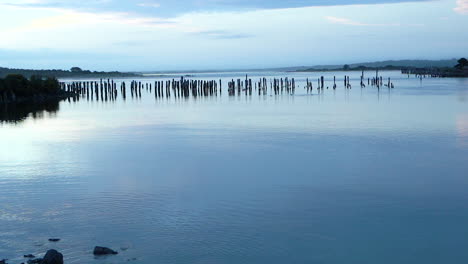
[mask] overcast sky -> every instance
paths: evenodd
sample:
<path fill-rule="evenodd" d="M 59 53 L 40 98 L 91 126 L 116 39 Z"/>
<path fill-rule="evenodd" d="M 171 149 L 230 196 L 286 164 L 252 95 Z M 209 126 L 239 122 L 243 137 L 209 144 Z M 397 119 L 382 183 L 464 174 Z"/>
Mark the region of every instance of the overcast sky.
<path fill-rule="evenodd" d="M 407 1 L 403 0 L 83 0 L 79 1 L 61 0 L 0 0 L 0 66 L 20 68 L 57 68 L 68 69 L 73 66 L 96 70 L 119 70 L 123 71 L 156 70 L 259 68 L 327 64 L 338 64 L 393 59 L 441 59 L 468 56 L 468 0 Z"/>

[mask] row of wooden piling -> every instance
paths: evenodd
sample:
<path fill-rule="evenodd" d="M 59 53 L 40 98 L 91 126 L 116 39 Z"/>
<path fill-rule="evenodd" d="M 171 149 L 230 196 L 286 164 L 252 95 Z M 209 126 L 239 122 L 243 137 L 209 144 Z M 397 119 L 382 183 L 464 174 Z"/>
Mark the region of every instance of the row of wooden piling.
<path fill-rule="evenodd" d="M 383 86 L 385 86 L 389 88 L 394 88 L 394 86 L 389 77 L 388 80 L 387 84 L 384 84 L 383 78 L 382 76 L 378 76 L 378 72 L 377 72 L 375 77 L 371 78 L 367 78 L 367 85 L 372 86 L 379 88 Z M 325 80 L 324 76 L 322 76 L 316 81 L 318 82 L 317 86 L 317 90 L 320 91 L 324 89 L 325 87 Z M 344 79 L 344 87 L 347 89 L 352 89 L 352 86 L 350 82 L 350 76 L 345 75 L 343 81 Z M 307 91 L 307 93 L 312 92 L 314 88 L 312 83 L 307 77 L 306 82 L 306 84 L 305 88 Z M 366 79 L 364 77 L 364 72 L 363 72 L 360 78 L 360 87 L 365 89 L 366 85 L 365 83 Z M 333 90 L 337 89 L 337 80 L 335 75 L 333 78 Z M 329 89 L 328 85 L 325 89 Z"/>
<path fill-rule="evenodd" d="M 180 80 L 155 81 L 154 84 L 150 83 L 143 83 L 140 81 L 131 80 L 130 85 L 130 96 L 133 98 L 142 98 L 142 90 L 153 94 L 153 89 L 155 98 L 170 98 L 172 95 L 176 97 L 187 97 L 210 96 L 214 96 L 221 95 L 221 87 L 222 83 L 219 79 L 219 91 L 218 88 L 218 82 L 213 80 L 208 81 L 198 80 L 186 80 L 182 76 Z M 98 81 L 83 81 L 67 83 L 61 83 L 61 89 L 69 93 L 74 93 L 78 96 L 89 97 L 93 99 L 105 101 L 117 99 L 118 94 L 117 83 L 112 79 Z M 127 91 L 126 82 L 121 82 L 119 89 L 123 99 L 127 99 Z"/>
<path fill-rule="evenodd" d="M 96 81 L 82 81 L 66 83 L 61 83 L 61 89 L 69 93 L 73 93 L 78 96 L 104 101 L 115 101 L 120 93 L 124 101 L 127 97 L 127 92 L 133 98 L 142 98 L 142 91 L 153 94 L 155 98 L 170 98 L 209 97 L 222 95 L 222 80 L 192 80 L 182 77 L 178 79 L 156 81 L 153 83 L 130 80 L 130 89 L 127 89 L 127 82 L 121 82 L 119 88 L 116 81 L 111 79 Z M 296 90 L 296 80 L 293 78 L 276 78 L 268 79 L 264 77 L 260 78 L 256 81 L 246 76 L 245 80 L 239 79 L 229 81 L 227 88 L 229 96 L 244 95 L 252 96 L 254 92 L 260 95 L 268 95 L 268 87 L 271 94 L 277 95 L 282 94 L 294 94 Z M 367 78 L 367 85 L 379 87 L 385 86 L 389 88 L 395 88 L 389 77 L 388 82 L 385 84 L 382 76 L 378 76 L 378 70 L 375 77 Z M 324 76 L 317 79 L 317 89 L 319 92 L 324 90 L 326 81 Z M 312 93 L 314 89 L 312 81 L 308 77 L 304 88 L 308 93 Z M 351 89 L 350 76 L 345 75 L 343 79 L 344 89 Z M 360 86 L 364 89 L 366 80 L 363 73 L 361 76 Z M 337 89 L 337 79 L 334 75 L 332 88 Z"/>
<path fill-rule="evenodd" d="M 276 95 L 285 92 L 289 94 L 294 94 L 296 86 L 294 78 L 290 79 L 286 77 L 285 79 L 281 78 L 275 78 L 269 81 L 265 77 L 261 78 L 257 81 L 253 81 L 246 76 L 245 82 L 240 79 L 235 80 L 233 79 L 228 82 L 228 93 L 231 97 L 236 95 L 236 89 L 239 96 L 242 92 L 246 95 L 252 95 L 254 87 L 258 94 L 259 95 L 267 95 L 268 91 L 268 84 L 270 84 L 270 91 Z"/>

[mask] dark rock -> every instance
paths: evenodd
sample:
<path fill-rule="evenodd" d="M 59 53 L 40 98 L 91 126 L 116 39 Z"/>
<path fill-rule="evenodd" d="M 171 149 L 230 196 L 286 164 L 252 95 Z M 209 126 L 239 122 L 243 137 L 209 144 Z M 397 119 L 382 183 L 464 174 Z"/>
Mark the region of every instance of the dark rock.
<path fill-rule="evenodd" d="M 0 259 L 0 264 L 7 264 L 6 261 L 8 259 L 2 259 L 1 261 Z"/>
<path fill-rule="evenodd" d="M 96 255 L 115 255 L 119 253 L 111 249 L 104 247 L 96 246 L 94 249 L 93 254 Z"/>
<path fill-rule="evenodd" d="M 35 258 L 35 256 L 31 254 L 26 254 L 28 255 L 24 255 L 24 258 Z"/>
<path fill-rule="evenodd" d="M 38 258 L 36 259 L 29 260 L 28 259 L 27 264 L 41 264 L 43 260 L 42 258 Z"/>
<path fill-rule="evenodd" d="M 41 264 L 63 264 L 63 255 L 57 251 L 53 249 L 52 249 L 48 251 L 47 251 L 46 255 L 45 255 Z"/>
<path fill-rule="evenodd" d="M 47 239 L 51 242 L 58 242 L 61 240 L 57 238 L 49 238 L 51 239 Z"/>

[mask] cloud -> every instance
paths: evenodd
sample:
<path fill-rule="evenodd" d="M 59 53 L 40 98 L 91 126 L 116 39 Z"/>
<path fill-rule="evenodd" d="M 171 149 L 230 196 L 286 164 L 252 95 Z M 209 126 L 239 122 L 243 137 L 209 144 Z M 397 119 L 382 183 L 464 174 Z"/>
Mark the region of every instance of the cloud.
<path fill-rule="evenodd" d="M 193 34 L 204 36 L 214 39 L 241 39 L 254 37 L 253 35 L 241 33 L 235 33 L 223 30 L 210 30 L 206 31 L 203 31 L 193 32 Z"/>
<path fill-rule="evenodd" d="M 455 10 L 455 12 L 462 14 L 468 14 L 468 0 L 458 0 L 457 3 L 457 7 L 453 10 Z"/>
<path fill-rule="evenodd" d="M 339 24 L 353 26 L 388 26 L 392 27 L 405 26 L 425 26 L 422 24 L 411 24 L 391 23 L 364 23 L 345 18 L 336 17 L 332 16 L 326 16 L 325 19 L 326 19 L 330 22 L 335 24 Z"/>
<path fill-rule="evenodd" d="M 342 18 L 331 16 L 326 16 L 325 18 L 329 21 L 336 24 L 350 25 L 355 26 L 368 26 L 369 24 L 362 23 L 351 20 L 346 18 Z"/>
<path fill-rule="evenodd" d="M 142 7 L 146 7 L 159 8 L 161 6 L 160 3 L 139 3 L 138 6 Z"/>
<path fill-rule="evenodd" d="M 0 1 L 0 3 L 10 5 L 38 5 L 46 3 L 48 1 L 40 0 L 19 0 L 15 1 Z"/>
<path fill-rule="evenodd" d="M 179 0 L 170 2 L 166 0 L 127 0 L 99 1 L 81 0 L 87 7 L 77 7 L 79 2 L 67 0 L 28 1 L 24 0 L 0 0 L 0 48 L 18 51 L 6 61 L 1 53 L 2 64 L 12 67 L 71 67 L 70 63 L 92 69 L 113 69 L 128 70 L 190 68 L 210 68 L 214 66 L 223 68 L 299 65 L 310 63 L 339 63 L 360 60 L 372 60 L 384 54 L 387 58 L 420 57 L 434 56 L 443 57 L 462 52 L 468 36 L 461 27 L 452 26 L 458 22 L 456 18 L 465 19 L 453 11 L 456 0 L 448 0 L 407 4 L 334 6 L 301 8 L 269 8 L 233 10 L 227 7 L 210 11 L 210 7 L 221 6 L 225 3 L 236 3 L 240 6 L 253 6 L 274 7 L 313 3 L 319 1 L 281 0 L 271 4 L 254 0 L 198 0 L 198 5 L 183 6 L 196 1 Z M 44 50 L 50 50 L 47 56 L 29 56 L 21 59 L 15 54 L 32 51 L 42 54 Z M 414 21 L 428 23 L 426 28 L 408 27 Z M 160 3 L 158 8 L 139 6 L 139 4 Z M 439 16 L 449 16 L 451 20 L 440 24 Z M 170 4 L 179 14 L 166 13 L 170 8 Z M 340 2 L 332 0 L 321 0 L 324 4 Z M 106 57 L 96 57 L 92 55 L 106 53 Z M 91 54 L 71 57 L 66 54 L 86 54 Z M 333 53 L 330 57 L 315 55 Z M 364 48 L 370 45 L 376 48 L 371 50 Z M 342 47 L 343 40 L 350 44 Z"/>
<path fill-rule="evenodd" d="M 176 26 L 176 21 L 172 19 L 161 18 L 121 12 L 88 12 L 62 8 L 40 7 L 28 7 L 28 9 L 37 10 L 43 9 L 53 12 L 55 15 L 46 16 L 41 18 L 33 19 L 28 23 L 24 25 L 16 27 L 10 29 L 10 31 L 30 31 L 47 30 L 72 26 L 94 25 L 103 24 L 114 24 L 138 26 L 144 28 L 170 28 Z"/>
<path fill-rule="evenodd" d="M 25 7 L 81 7 L 85 8 L 94 7 L 98 7 L 104 4 L 111 4 L 113 0 L 82 0 L 78 2 L 73 1 L 59 0 L 4 0 L 0 0 L 0 5 L 12 6 Z"/>

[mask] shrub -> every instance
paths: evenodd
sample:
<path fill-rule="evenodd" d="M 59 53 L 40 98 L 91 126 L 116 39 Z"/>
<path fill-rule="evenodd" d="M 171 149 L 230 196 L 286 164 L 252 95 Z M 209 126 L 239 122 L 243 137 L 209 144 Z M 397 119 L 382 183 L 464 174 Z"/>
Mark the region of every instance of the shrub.
<path fill-rule="evenodd" d="M 57 94 L 60 90 L 60 84 L 56 78 L 44 78 L 40 76 L 32 76 L 30 80 L 19 74 L 10 74 L 4 79 L 0 79 L 0 92 L 8 91 L 12 91 L 18 96 L 22 97 L 26 97 L 35 95 L 40 94 Z"/>
<path fill-rule="evenodd" d="M 6 91 L 5 83 L 4 79 L 1 79 L 0 77 L 0 95 L 2 95 L 4 91 Z"/>
<path fill-rule="evenodd" d="M 465 58 L 460 58 L 462 59 L 458 60 L 458 65 L 454 66 L 459 69 L 463 69 L 468 66 L 468 60 Z"/>

